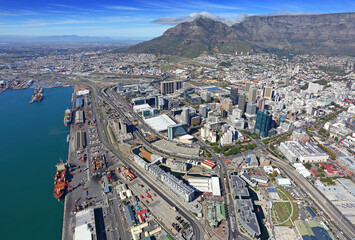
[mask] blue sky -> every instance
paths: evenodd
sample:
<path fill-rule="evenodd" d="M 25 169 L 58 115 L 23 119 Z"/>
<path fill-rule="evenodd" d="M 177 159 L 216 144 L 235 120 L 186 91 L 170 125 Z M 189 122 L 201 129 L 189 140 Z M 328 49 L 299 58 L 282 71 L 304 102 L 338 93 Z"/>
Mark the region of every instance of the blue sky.
<path fill-rule="evenodd" d="M 103 0 L 99 1 L 89 0 L 0 0 L 0 35 L 29 35 L 33 36 L 42 35 L 63 35 L 102 36 L 125 38 L 152 38 L 160 35 L 167 29 L 175 24 L 187 20 L 191 20 L 200 15 L 206 15 L 230 24 L 240 21 L 245 15 L 268 14 L 322 13 L 355 12 L 355 0 L 301 0 L 297 1 L 273 0 L 235 0 L 231 1 L 221 0 L 133 0 L 125 1 Z"/>

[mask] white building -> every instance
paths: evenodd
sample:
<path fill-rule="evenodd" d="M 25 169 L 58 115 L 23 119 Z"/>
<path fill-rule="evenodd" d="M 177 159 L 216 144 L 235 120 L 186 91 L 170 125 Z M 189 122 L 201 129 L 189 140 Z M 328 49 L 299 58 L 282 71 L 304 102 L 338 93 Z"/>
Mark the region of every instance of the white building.
<path fill-rule="evenodd" d="M 219 178 L 217 177 L 213 177 L 211 178 L 190 178 L 188 179 L 189 185 L 201 192 L 210 192 L 214 195 L 212 196 L 221 196 Z"/>
<path fill-rule="evenodd" d="M 282 186 L 291 186 L 291 181 L 287 178 L 276 178 L 276 181 L 277 185 Z"/>
<path fill-rule="evenodd" d="M 304 143 L 302 142 L 288 141 L 281 144 L 280 145 L 280 150 L 290 162 L 294 162 L 294 158 L 290 152 L 291 152 L 296 156 L 299 161 L 304 162 L 324 162 L 328 160 L 329 156 L 327 153 L 326 153 L 315 144 L 311 142 Z"/>
<path fill-rule="evenodd" d="M 235 141 L 235 137 L 236 133 L 235 129 L 233 127 L 229 127 L 229 128 L 226 133 L 223 134 L 220 140 L 221 145 L 223 146 L 231 144 Z"/>
<path fill-rule="evenodd" d="M 88 208 L 88 209 L 78 212 L 75 216 L 76 223 L 75 226 L 74 239 L 77 240 L 89 240 L 96 239 L 96 231 L 95 218 L 94 209 L 92 208 Z"/>
<path fill-rule="evenodd" d="M 307 91 L 311 93 L 317 93 L 322 90 L 323 90 L 324 86 L 316 83 L 309 82 L 309 83 Z"/>

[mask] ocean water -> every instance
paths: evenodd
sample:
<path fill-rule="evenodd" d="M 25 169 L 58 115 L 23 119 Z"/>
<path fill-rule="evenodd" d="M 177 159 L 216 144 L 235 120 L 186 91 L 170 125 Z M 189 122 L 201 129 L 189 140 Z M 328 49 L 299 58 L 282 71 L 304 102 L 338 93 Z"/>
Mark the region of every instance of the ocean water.
<path fill-rule="evenodd" d="M 33 90 L 29 88 L 24 90 L 8 90 L 0 95 L 0 214 L 0 239 L 29 240 L 53 239 L 54 240 L 61 239 L 63 210 L 64 206 L 53 197 L 53 179 L 51 175 L 55 175 L 55 166 L 61 157 L 66 162 L 68 151 L 68 144 L 66 140 L 70 128 L 63 125 L 64 110 L 71 107 L 71 96 L 73 92 L 73 88 L 59 88 L 45 89 L 42 102 L 29 104 Z"/>

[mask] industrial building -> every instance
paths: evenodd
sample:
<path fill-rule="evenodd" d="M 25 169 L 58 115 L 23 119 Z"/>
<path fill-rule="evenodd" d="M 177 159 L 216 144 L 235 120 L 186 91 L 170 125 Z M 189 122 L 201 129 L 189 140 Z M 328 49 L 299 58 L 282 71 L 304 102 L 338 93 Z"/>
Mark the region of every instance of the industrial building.
<path fill-rule="evenodd" d="M 311 173 L 306 169 L 302 163 L 295 163 L 293 164 L 296 169 L 300 174 L 306 178 L 311 176 Z"/>
<path fill-rule="evenodd" d="M 201 167 L 202 166 L 210 170 L 212 170 L 215 165 L 216 165 L 214 161 L 210 160 L 205 160 L 201 163 Z"/>
<path fill-rule="evenodd" d="M 282 143 L 280 146 L 280 150 L 290 162 L 294 162 L 294 156 L 296 156 L 299 161 L 302 162 L 324 162 L 328 160 L 329 156 L 327 153 L 326 153 L 315 144 L 311 142 L 304 143 L 302 142 L 289 141 Z M 292 151 L 293 155 L 291 153 Z"/>
<path fill-rule="evenodd" d="M 76 124 L 80 124 L 84 123 L 84 111 L 80 110 L 79 110 L 75 112 L 75 122 Z"/>
<path fill-rule="evenodd" d="M 220 186 L 219 179 L 218 177 L 213 177 L 209 178 L 190 178 L 188 179 L 189 185 L 201 192 L 208 192 L 212 193 L 213 196 L 221 196 Z"/>
<path fill-rule="evenodd" d="M 84 210 L 77 213 L 76 212 L 75 219 L 75 229 L 73 238 L 76 240 L 82 240 L 80 239 L 90 240 L 94 240 L 98 239 L 96 230 L 95 217 L 95 213 L 93 208 L 89 208 Z"/>
<path fill-rule="evenodd" d="M 287 178 L 278 177 L 277 179 L 276 177 L 276 181 L 277 185 L 282 186 L 291 186 L 291 181 Z"/>
<path fill-rule="evenodd" d="M 83 99 L 81 98 L 77 98 L 76 101 L 76 105 L 75 103 L 76 108 L 82 107 L 84 102 L 83 103 Z"/>
<path fill-rule="evenodd" d="M 355 176 L 355 161 L 353 157 L 345 156 L 339 156 L 338 158 L 337 156 L 336 162 L 347 174 L 351 176 Z"/>
<path fill-rule="evenodd" d="M 75 149 L 78 150 L 83 150 L 87 145 L 86 137 L 86 133 L 87 132 L 79 130 L 81 131 L 77 131 L 75 137 Z"/>
<path fill-rule="evenodd" d="M 134 226 L 137 222 L 134 214 L 132 208 L 132 206 L 128 204 L 129 205 L 123 205 L 125 214 L 128 221 L 128 223 L 130 227 Z"/>

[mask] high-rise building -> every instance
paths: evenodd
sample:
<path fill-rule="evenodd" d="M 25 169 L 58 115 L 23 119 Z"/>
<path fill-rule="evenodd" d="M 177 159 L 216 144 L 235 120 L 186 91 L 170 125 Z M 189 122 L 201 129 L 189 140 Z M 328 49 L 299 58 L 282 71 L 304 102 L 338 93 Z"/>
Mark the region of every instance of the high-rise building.
<path fill-rule="evenodd" d="M 263 97 L 266 99 L 272 99 L 273 95 L 273 88 L 269 86 L 265 86 L 264 89 Z"/>
<path fill-rule="evenodd" d="M 239 95 L 238 100 L 238 107 L 244 114 L 245 109 L 246 99 L 246 95 Z"/>
<path fill-rule="evenodd" d="M 257 102 L 257 106 L 259 110 L 263 110 L 265 106 L 265 100 L 263 98 L 259 98 Z"/>
<path fill-rule="evenodd" d="M 221 102 L 222 109 L 223 108 L 228 114 L 232 112 L 233 107 L 232 102 L 230 99 L 227 98 L 225 99 Z"/>
<path fill-rule="evenodd" d="M 234 108 L 232 111 L 232 116 L 234 116 L 236 118 L 242 118 L 243 112 L 243 111 L 237 108 Z"/>
<path fill-rule="evenodd" d="M 184 108 L 183 109 L 183 110 L 181 114 L 181 121 L 188 124 L 189 126 L 190 124 L 190 109 L 186 107 Z"/>
<path fill-rule="evenodd" d="M 248 116 L 253 116 L 253 115 L 255 116 L 257 109 L 257 107 L 255 103 L 253 102 L 249 102 L 248 104 L 247 102 L 246 113 L 244 113 Z"/>
<path fill-rule="evenodd" d="M 202 91 L 200 95 L 201 95 L 201 98 L 205 101 L 210 101 L 211 99 L 211 95 L 209 91 Z"/>
<path fill-rule="evenodd" d="M 271 129 L 272 117 L 267 110 L 259 110 L 257 113 L 257 114 L 254 131 L 256 133 L 262 137 L 268 137 L 269 131 Z"/>
<path fill-rule="evenodd" d="M 173 93 L 177 90 L 181 89 L 183 86 L 183 81 L 181 80 L 177 80 L 173 81 L 162 81 L 160 84 L 161 95 L 162 94 L 169 94 Z"/>
<path fill-rule="evenodd" d="M 232 87 L 231 86 L 230 95 L 232 102 L 233 105 L 236 105 L 238 101 L 238 88 L 234 87 Z"/>
<path fill-rule="evenodd" d="M 251 84 L 252 83 L 248 82 L 245 84 L 245 91 L 249 91 Z"/>
<path fill-rule="evenodd" d="M 208 114 L 208 110 L 209 112 L 207 105 L 200 105 L 199 107 L 199 111 L 200 115 L 204 118 L 207 118 Z"/>
<path fill-rule="evenodd" d="M 255 102 L 257 95 L 257 89 L 253 87 L 249 89 L 248 102 Z"/>

